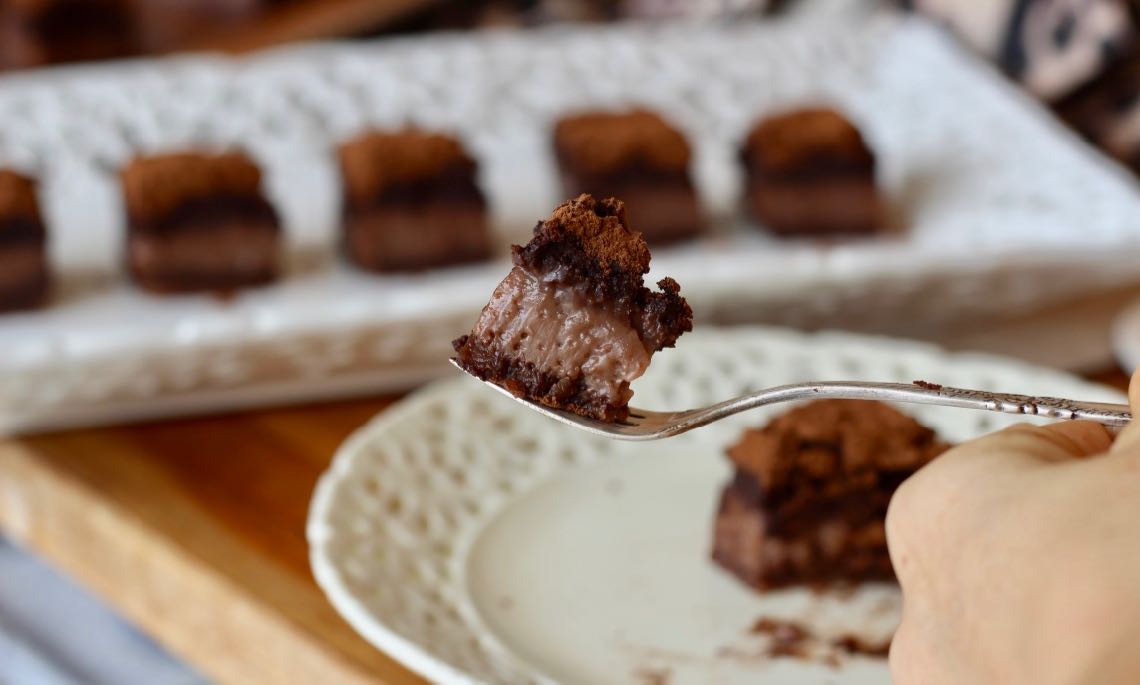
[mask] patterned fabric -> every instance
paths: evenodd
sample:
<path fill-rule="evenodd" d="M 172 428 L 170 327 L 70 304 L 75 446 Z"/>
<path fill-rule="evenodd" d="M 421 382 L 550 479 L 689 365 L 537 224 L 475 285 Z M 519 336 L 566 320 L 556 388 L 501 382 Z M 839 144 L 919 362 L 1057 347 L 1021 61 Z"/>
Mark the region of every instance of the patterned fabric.
<path fill-rule="evenodd" d="M 1057 113 L 1076 130 L 1092 143 L 1134 170 L 1140 173 L 1140 53 L 1135 53 L 1056 106 Z"/>
<path fill-rule="evenodd" d="M 946 24 L 976 50 L 992 59 L 1030 91 L 1046 100 L 1054 100 L 1071 92 L 1104 70 L 1125 52 L 1135 37 L 1135 26 L 1128 0 L 903 0 L 911 8 Z"/>

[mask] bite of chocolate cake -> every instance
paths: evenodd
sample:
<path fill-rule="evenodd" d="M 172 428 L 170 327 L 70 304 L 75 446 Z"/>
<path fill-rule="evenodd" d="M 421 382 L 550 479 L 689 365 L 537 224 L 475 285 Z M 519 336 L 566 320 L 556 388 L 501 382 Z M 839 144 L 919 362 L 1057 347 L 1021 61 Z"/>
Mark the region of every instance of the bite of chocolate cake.
<path fill-rule="evenodd" d="M 748 430 L 727 452 L 736 472 L 723 491 L 715 524 L 712 559 L 752 587 L 766 589 L 798 584 L 892 580 L 894 575 L 887 549 L 884 523 L 889 499 L 905 479 L 949 447 L 932 430 L 886 404 L 872 401 L 820 400 L 790 410 L 759 429 Z"/>
<path fill-rule="evenodd" d="M 632 222 L 650 244 L 663 244 L 693 237 L 702 231 L 703 225 L 699 203 L 690 175 L 691 149 L 683 133 L 655 113 L 641 110 L 620 113 L 594 112 L 568 116 L 557 123 L 554 133 L 554 147 L 561 174 L 565 195 L 572 197 L 584 192 L 599 197 L 621 197 Z"/>
<path fill-rule="evenodd" d="M 652 291 L 642 283 L 649 268 L 650 254 L 644 239 L 627 225 L 623 202 L 613 199 L 599 200 L 585 194 L 558 207 L 549 219 L 539 222 L 528 245 L 513 247 L 514 268 L 497 287 L 470 334 L 455 340 L 456 362 L 468 372 L 506 388 L 517 396 L 605 421 L 618 421 L 627 417 L 631 382 L 643 374 L 655 352 L 674 345 L 679 335 L 692 329 L 692 313 L 674 280 L 666 278 L 657 283 L 661 291 Z"/>
<path fill-rule="evenodd" d="M 758 123 L 748 135 L 741 153 L 747 176 L 746 198 L 748 207 L 755 219 L 776 235 L 787 237 L 815 237 L 835 235 L 867 235 L 879 231 L 883 223 L 882 207 L 875 179 L 875 157 L 859 130 L 844 116 L 831 109 L 806 109 L 773 116 Z"/>
<path fill-rule="evenodd" d="M 476 162 L 454 137 L 412 129 L 393 132 L 372 131 L 341 145 L 338 155 L 344 186 L 344 243 L 349 260 L 361 268 L 381 272 L 416 270 L 488 259 L 492 251 L 492 242 L 486 214 L 486 200 L 476 181 Z"/>
<path fill-rule="evenodd" d="M 46 252 L 46 230 L 41 216 L 34 181 L 12 171 L 0 170 L 0 312 L 32 308 L 42 303 L 46 296 L 49 284 L 49 274 Z"/>
<path fill-rule="evenodd" d="M 217 154 L 185 153 L 135 159 L 121 173 L 128 220 L 127 259 L 130 272 L 142 288 L 160 293 L 230 290 L 273 282 L 278 274 L 281 231 L 277 214 L 262 192 L 260 170 L 250 158 L 239 152 Z"/>

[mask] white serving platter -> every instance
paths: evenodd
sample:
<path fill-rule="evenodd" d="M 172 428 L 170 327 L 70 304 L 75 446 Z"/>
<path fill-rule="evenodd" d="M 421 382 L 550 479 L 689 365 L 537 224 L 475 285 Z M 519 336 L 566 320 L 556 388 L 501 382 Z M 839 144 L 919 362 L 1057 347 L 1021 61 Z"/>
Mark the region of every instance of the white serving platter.
<path fill-rule="evenodd" d="M 37 72 L 0 78 L 0 161 L 40 176 L 60 286 L 47 310 L 0 318 L 0 431 L 38 430 L 408 387 L 440 372 L 452 338 L 464 331 L 506 268 L 507 245 L 524 240 L 533 224 L 561 200 L 549 151 L 549 127 L 560 114 L 583 107 L 643 105 L 659 109 L 687 132 L 695 147 L 694 175 L 714 230 L 702 241 L 656 253 L 653 275 L 674 275 L 702 321 L 772 321 L 795 325 L 951 322 L 1018 311 L 1134 280 L 1140 244 L 1140 197 L 1131 178 L 1076 139 L 1041 109 L 933 28 L 919 21 L 881 15 L 866 19 L 816 17 L 766 23 L 637 26 L 462 35 L 290 48 L 242 59 L 199 56 Z M 187 147 L 246 147 L 264 166 L 268 191 L 287 224 L 289 268 L 281 284 L 224 300 L 208 297 L 156 298 L 139 292 L 123 279 L 120 261 L 123 223 L 115 170 L 135 153 Z M 479 158 L 500 241 L 500 257 L 493 264 L 378 278 L 347 269 L 336 255 L 340 185 L 329 151 L 336 142 L 366 127 L 409 123 L 458 132 Z M 880 183 L 890 201 L 899 230 L 878 239 L 828 245 L 772 240 L 740 217 L 736 148 L 753 119 L 778 109 L 820 102 L 835 104 L 858 121 L 880 156 Z"/>
<path fill-rule="evenodd" d="M 852 633 L 873 641 L 890 634 L 898 620 L 899 596 L 892 586 L 867 586 L 854 593 L 818 594 L 801 589 L 757 595 L 709 561 L 712 523 L 719 493 L 731 473 L 723 452 L 745 426 L 760 425 L 787 406 L 758 410 L 673 439 L 652 443 L 628 443 L 594 437 L 548 420 L 468 378 L 457 378 L 429 387 L 380 415 L 345 442 L 317 487 L 310 510 L 307 533 L 314 576 L 340 614 L 368 641 L 435 683 L 528 683 L 668 685 L 759 683 L 789 685 L 889 683 L 885 660 L 842 656 L 837 661 L 769 658 L 763 638 L 749 629 L 761 617 L 793 619 L 821 636 Z M 930 346 L 889 339 L 836 334 L 809 335 L 767 328 L 709 329 L 682 336 L 676 349 L 661 352 L 635 388 L 635 405 L 658 410 L 696 407 L 762 387 L 814 379 L 927 380 L 956 386 L 1119 402 L 1120 393 L 1061 373 L 989 356 L 948 354 Z M 949 440 L 961 441 L 1016 422 L 1019 417 L 941 407 L 901 406 Z"/>

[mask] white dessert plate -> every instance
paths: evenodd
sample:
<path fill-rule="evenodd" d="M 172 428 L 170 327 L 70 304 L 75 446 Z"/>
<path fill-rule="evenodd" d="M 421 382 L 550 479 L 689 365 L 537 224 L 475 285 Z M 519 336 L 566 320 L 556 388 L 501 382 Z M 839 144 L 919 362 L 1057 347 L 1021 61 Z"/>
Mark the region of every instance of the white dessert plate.
<path fill-rule="evenodd" d="M 624 443 L 592 437 L 545 419 L 469 379 L 457 377 L 419 392 L 361 429 L 344 444 L 314 493 L 307 530 L 314 576 L 340 614 L 372 644 L 436 683 L 686 684 L 731 683 L 809 684 L 889 682 L 884 660 L 832 653 L 821 642 L 845 633 L 873 641 L 888 635 L 897 621 L 899 597 L 891 586 L 866 586 L 853 593 L 819 594 L 797 590 L 756 595 L 709 561 L 710 533 L 719 490 L 730 474 L 722 451 L 746 425 L 760 425 L 778 409 L 759 411 L 655 444 Z M 660 409 L 696 406 L 761 387 L 813 379 L 923 380 L 970 387 L 1118 402 L 1119 393 L 1064 374 L 992 357 L 947 354 L 927 345 L 838 334 L 807 335 L 767 328 L 711 329 L 684 335 L 676 349 L 661 353 L 635 386 L 637 406 Z M 1016 421 L 1013 417 L 944 408 L 902 407 L 953 441 L 967 439 Z M 772 658 L 752 626 L 764 617 L 798 621 L 817 635 L 811 658 Z"/>

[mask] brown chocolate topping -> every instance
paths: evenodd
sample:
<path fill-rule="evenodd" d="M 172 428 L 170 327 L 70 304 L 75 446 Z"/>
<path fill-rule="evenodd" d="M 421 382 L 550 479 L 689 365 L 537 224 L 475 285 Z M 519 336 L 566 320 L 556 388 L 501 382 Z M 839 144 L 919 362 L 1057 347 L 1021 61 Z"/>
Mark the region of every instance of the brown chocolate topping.
<path fill-rule="evenodd" d="M 748 135 L 743 152 L 745 163 L 754 173 L 798 175 L 822 174 L 827 172 L 865 170 L 873 168 L 874 158 L 858 129 L 842 115 L 832 109 L 805 109 L 770 117 L 757 124 Z"/>
<path fill-rule="evenodd" d="M 584 194 L 557 207 L 549 219 L 539 224 L 535 230 L 535 238 L 524 250 L 528 249 L 537 242 L 551 242 L 574 241 L 588 259 L 596 261 L 601 274 L 604 278 L 617 271 L 623 271 L 635 276 L 642 276 L 649 271 L 650 251 L 640 234 L 629 229 L 626 218 L 624 203 L 615 199 L 595 200 L 592 196 Z"/>
<path fill-rule="evenodd" d="M 455 137 L 408 128 L 398 131 L 371 131 L 341 145 L 338 154 L 347 197 L 354 204 L 368 204 L 391 187 L 413 186 L 437 180 L 441 177 L 467 179 L 473 184 L 476 163 Z"/>
<path fill-rule="evenodd" d="M 647 172 L 686 173 L 691 157 L 690 147 L 683 134 L 657 114 L 642 109 L 624 113 L 591 112 L 563 118 L 555 127 L 554 138 L 556 153 L 561 161 L 576 175 L 605 175 L 628 170 L 632 168 Z"/>
<path fill-rule="evenodd" d="M 212 154 L 190 152 L 135 159 L 124 168 L 121 175 L 128 213 L 134 223 L 148 223 L 160 221 L 168 214 L 191 202 L 219 198 L 261 198 L 261 171 L 246 154 L 235 152 Z"/>
<path fill-rule="evenodd" d="M 848 483 L 847 489 L 864 487 L 877 481 L 879 472 L 912 472 L 946 449 L 948 445 L 935 439 L 934 431 L 888 405 L 871 401 L 841 400 L 820 400 L 796 408 L 777 418 L 761 429 L 746 431 L 738 443 L 729 448 L 728 455 L 738 468 L 756 478 L 761 488 L 767 493 L 809 482 L 833 482 L 841 478 Z"/>

